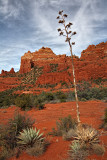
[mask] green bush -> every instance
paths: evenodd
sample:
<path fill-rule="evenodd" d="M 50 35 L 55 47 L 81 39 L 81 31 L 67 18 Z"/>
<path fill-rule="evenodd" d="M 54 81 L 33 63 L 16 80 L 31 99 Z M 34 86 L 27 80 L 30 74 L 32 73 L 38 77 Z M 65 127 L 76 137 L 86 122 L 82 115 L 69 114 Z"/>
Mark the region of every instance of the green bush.
<path fill-rule="evenodd" d="M 32 127 L 35 121 L 34 121 L 26 115 L 22 115 L 19 113 L 15 113 L 14 118 L 9 120 L 7 124 L 8 125 L 6 125 L 2 127 L 1 127 L 0 131 L 1 130 L 0 140 L 1 140 L 0 144 L 4 146 L 8 149 L 12 149 L 16 147 L 17 145 L 17 138 L 16 138 L 18 135 L 21 130 L 22 132 L 22 129 L 24 129 Z"/>
<path fill-rule="evenodd" d="M 69 116 L 63 118 L 59 118 L 59 121 L 56 121 L 56 129 L 54 128 L 52 128 L 52 132 L 49 133 L 55 136 L 62 136 L 67 133 L 70 129 L 74 129 L 75 128 L 77 124 L 76 120 L 72 119 L 72 118 L 69 114 Z"/>
<path fill-rule="evenodd" d="M 51 92 L 47 92 L 46 95 L 46 100 L 49 101 L 56 99 L 54 98 L 54 94 Z"/>
<path fill-rule="evenodd" d="M 17 106 L 19 107 L 23 110 L 30 108 L 31 110 L 32 106 L 32 103 L 30 97 L 30 95 L 26 94 L 27 95 L 22 95 L 17 97 L 15 100 L 16 107 Z"/>
<path fill-rule="evenodd" d="M 41 97 L 37 97 L 37 99 L 36 97 L 33 103 L 35 108 L 40 109 L 38 110 L 44 109 L 44 105 L 43 101 Z"/>
<path fill-rule="evenodd" d="M 103 122 L 100 127 L 101 128 L 105 128 L 103 129 L 107 130 L 107 109 L 105 109 L 104 118 L 103 117 Z"/>
<path fill-rule="evenodd" d="M 61 103 L 62 102 L 66 102 L 67 99 L 67 95 L 64 93 L 60 91 L 55 93 L 56 99 L 59 99 Z"/>
<path fill-rule="evenodd" d="M 89 99 L 93 100 L 91 99 L 97 99 L 102 100 L 106 98 L 107 96 L 107 88 L 106 87 L 100 88 L 99 88 L 93 87 L 95 88 L 90 88 L 87 92 L 87 89 L 86 89 L 82 91 L 78 90 L 77 94 L 78 92 L 78 97 L 80 101 L 83 97 L 84 98 L 87 100 L 91 100 Z"/>
<path fill-rule="evenodd" d="M 79 142 L 76 142 L 75 139 L 72 143 L 71 145 L 70 143 L 69 155 L 70 159 L 77 160 L 86 160 L 86 158 L 89 154 L 89 153 L 84 147 L 83 148 Z"/>

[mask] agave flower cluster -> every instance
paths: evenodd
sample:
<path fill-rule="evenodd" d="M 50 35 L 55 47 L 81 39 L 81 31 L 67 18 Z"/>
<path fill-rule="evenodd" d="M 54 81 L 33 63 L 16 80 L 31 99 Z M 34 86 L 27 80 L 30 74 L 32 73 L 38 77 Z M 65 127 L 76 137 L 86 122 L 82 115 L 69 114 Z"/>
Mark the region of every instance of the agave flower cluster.
<path fill-rule="evenodd" d="M 19 141 L 16 143 L 23 145 L 28 145 L 32 147 L 35 142 L 41 142 L 45 139 L 41 136 L 43 136 L 43 133 L 40 134 L 40 130 L 38 130 L 35 128 L 36 129 L 30 128 L 26 129 L 23 129 L 23 131 L 19 133 L 21 134 L 17 137 Z"/>
<path fill-rule="evenodd" d="M 59 33 L 60 37 L 61 35 L 66 37 L 65 43 L 66 42 L 70 42 L 71 38 L 71 36 L 75 35 L 76 33 L 77 32 L 73 32 L 70 30 L 72 25 L 74 24 L 70 22 L 67 24 L 65 24 L 65 18 L 69 17 L 68 16 L 67 14 L 63 14 L 63 10 L 61 11 L 59 11 L 59 16 L 57 16 L 57 19 L 59 19 L 58 23 L 59 23 L 63 24 L 64 28 L 64 29 L 59 28 L 57 29 Z M 72 42 L 72 45 L 76 44 L 74 43 L 76 42 Z"/>

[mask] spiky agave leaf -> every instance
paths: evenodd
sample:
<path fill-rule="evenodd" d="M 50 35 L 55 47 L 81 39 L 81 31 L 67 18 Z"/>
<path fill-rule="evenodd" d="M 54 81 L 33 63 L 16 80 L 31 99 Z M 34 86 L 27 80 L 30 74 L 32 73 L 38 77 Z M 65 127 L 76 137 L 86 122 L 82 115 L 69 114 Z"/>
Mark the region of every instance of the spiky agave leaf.
<path fill-rule="evenodd" d="M 81 143 L 88 144 L 93 145 L 91 144 L 99 143 L 99 136 L 98 131 L 91 127 L 83 128 L 85 127 L 79 127 L 81 128 L 77 128 L 76 132 L 76 136 L 74 138 Z"/>
<path fill-rule="evenodd" d="M 31 145 L 31 146 L 37 141 L 42 141 L 45 139 L 41 136 L 43 136 L 43 133 L 40 134 L 40 130 L 38 130 L 35 128 L 36 129 L 30 128 L 26 128 L 28 129 L 23 129 L 23 131 L 19 133 L 21 134 L 17 137 L 19 141 L 17 142 L 18 144 L 27 145 Z"/>

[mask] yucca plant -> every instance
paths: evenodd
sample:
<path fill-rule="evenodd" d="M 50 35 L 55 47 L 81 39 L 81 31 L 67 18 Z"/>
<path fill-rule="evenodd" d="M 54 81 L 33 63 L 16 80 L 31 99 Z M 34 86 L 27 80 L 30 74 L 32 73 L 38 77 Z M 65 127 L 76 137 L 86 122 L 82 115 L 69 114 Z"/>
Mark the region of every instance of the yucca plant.
<path fill-rule="evenodd" d="M 99 139 L 99 135 L 98 131 L 93 128 L 89 126 L 86 127 L 81 126 L 77 127 L 77 128 L 75 132 L 75 137 L 73 137 L 74 139 L 82 144 L 84 144 L 88 146 L 95 144 L 97 144 L 101 141 Z"/>
<path fill-rule="evenodd" d="M 89 154 L 89 152 L 80 144 L 81 143 L 74 140 L 72 143 L 71 145 L 70 143 L 70 148 L 69 153 L 70 159 L 77 160 L 85 160 L 86 158 Z"/>
<path fill-rule="evenodd" d="M 38 130 L 35 128 L 36 129 L 30 128 L 26 129 L 23 129 L 23 131 L 19 133 L 21 134 L 17 137 L 19 141 L 17 143 L 21 145 L 27 145 L 32 147 L 33 146 L 35 142 L 41 142 L 45 139 L 41 136 L 43 136 L 43 133 L 40 134 L 40 130 Z"/>
<path fill-rule="evenodd" d="M 89 126 L 79 126 L 75 131 L 75 136 L 73 136 L 74 140 L 70 146 L 69 154 L 71 159 L 76 160 L 85 160 L 88 155 L 96 154 L 99 155 L 103 155 L 105 151 L 104 145 L 103 147 L 100 143 L 99 145 L 100 140 L 99 139 L 99 135 L 98 131 L 93 128 Z"/>

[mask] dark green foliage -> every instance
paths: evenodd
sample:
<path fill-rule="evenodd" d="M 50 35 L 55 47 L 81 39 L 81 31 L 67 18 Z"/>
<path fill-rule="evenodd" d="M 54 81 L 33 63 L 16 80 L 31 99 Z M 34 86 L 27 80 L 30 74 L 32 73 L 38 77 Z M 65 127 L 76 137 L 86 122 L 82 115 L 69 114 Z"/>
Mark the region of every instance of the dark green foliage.
<path fill-rule="evenodd" d="M 95 83 L 95 84 L 99 85 L 103 82 L 106 82 L 107 80 L 107 79 L 103 79 L 100 77 L 91 81 Z"/>
<path fill-rule="evenodd" d="M 16 106 L 20 107 L 23 111 L 24 110 L 28 108 L 32 108 L 32 104 L 31 100 L 30 95 L 26 94 L 22 94 L 22 95 L 17 97 L 15 100 L 15 102 Z"/>
<path fill-rule="evenodd" d="M 107 130 L 107 109 L 106 107 L 104 115 L 103 122 L 100 127 L 101 128 L 105 128 L 103 129 Z"/>
<path fill-rule="evenodd" d="M 54 128 L 52 128 L 52 132 L 48 133 L 53 135 L 56 136 L 61 136 L 66 133 L 71 129 L 74 129 L 75 128 L 77 124 L 76 120 L 72 119 L 72 118 L 69 114 L 69 116 L 63 118 L 59 118 L 59 121 L 56 121 L 56 129 Z"/>
<path fill-rule="evenodd" d="M 46 95 L 46 100 L 49 101 L 56 99 L 55 98 L 53 93 L 51 92 L 47 92 Z"/>
<path fill-rule="evenodd" d="M 34 123 L 34 121 L 26 115 L 22 115 L 19 113 L 15 113 L 13 119 L 10 119 L 6 125 L 4 127 L 4 125 L 0 127 L 0 145 L 2 149 L 1 151 L 0 158 L 1 160 L 5 160 L 5 159 L 10 157 L 11 156 L 15 154 L 15 151 L 18 146 L 17 143 L 17 137 L 20 131 L 22 131 L 22 129 L 24 129 L 32 127 Z"/>
<path fill-rule="evenodd" d="M 35 108 L 40 109 L 38 110 L 44 109 L 44 104 L 42 98 L 38 97 L 34 100 L 34 104 L 33 102 Z"/>
<path fill-rule="evenodd" d="M 51 73 L 52 72 L 56 72 L 58 67 L 58 64 L 50 64 Z"/>
<path fill-rule="evenodd" d="M 81 101 L 81 98 L 85 98 L 86 100 L 95 99 L 103 100 L 104 99 L 107 97 L 107 88 L 105 87 L 101 88 L 97 88 L 96 87 L 92 88 L 87 89 L 89 90 L 85 89 L 83 91 L 79 90 L 78 91 L 78 96 Z"/>
<path fill-rule="evenodd" d="M 74 91 L 70 91 L 66 93 L 59 91 L 55 93 L 51 92 L 43 92 L 39 95 L 34 94 L 36 95 L 30 94 L 31 95 L 25 94 L 20 95 L 14 94 L 13 93 L 13 92 L 24 88 L 18 87 L 16 88 L 15 88 L 1 92 L 0 93 L 0 108 L 3 107 L 7 107 L 11 105 L 15 105 L 20 107 L 22 110 L 31 109 L 33 107 L 40 109 L 41 109 L 45 108 L 42 106 L 46 103 L 63 102 L 69 101 L 73 101 L 75 100 L 75 96 Z M 91 88 L 91 84 L 87 82 L 83 82 L 83 83 L 77 85 L 78 91 L 77 90 L 79 100 L 82 101 L 97 99 L 100 100 L 106 100 L 107 98 L 107 87 L 105 87 L 95 88 L 97 87 Z"/>
<path fill-rule="evenodd" d="M 22 131 L 22 129 L 24 129 L 32 127 L 35 121 L 34 121 L 29 117 L 26 115 L 22 115 L 19 113 L 15 113 L 14 116 L 14 118 L 9 120 L 7 124 L 8 125 L 6 125 L 2 127 L 1 126 L 0 132 L 1 130 L 1 134 L 0 138 L 1 142 L 0 144 L 4 146 L 8 149 L 8 148 L 12 149 L 16 147 L 17 146 L 16 139 L 16 138 L 20 131 Z"/>
<path fill-rule="evenodd" d="M 86 81 L 82 81 L 84 82 L 77 84 L 77 90 L 81 91 L 85 90 L 89 91 L 91 87 L 92 87 L 90 83 Z"/>
<path fill-rule="evenodd" d="M 66 94 L 60 91 L 58 92 L 56 92 L 55 95 L 57 98 L 58 100 L 59 98 L 60 102 L 66 102 L 67 96 Z"/>
<path fill-rule="evenodd" d="M 105 111 L 104 119 L 104 123 L 107 124 L 107 108 Z"/>

